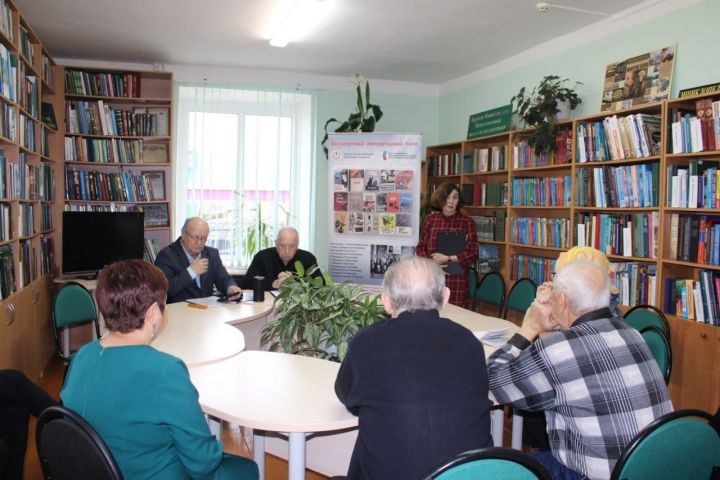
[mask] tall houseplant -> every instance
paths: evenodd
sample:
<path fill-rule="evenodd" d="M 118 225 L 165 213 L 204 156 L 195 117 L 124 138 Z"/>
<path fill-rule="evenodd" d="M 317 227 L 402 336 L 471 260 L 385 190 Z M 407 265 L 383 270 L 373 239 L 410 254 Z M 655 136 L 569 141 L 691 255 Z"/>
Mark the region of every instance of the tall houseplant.
<path fill-rule="evenodd" d="M 300 262 L 295 262 L 296 272 L 282 283 L 275 301 L 276 308 L 275 319 L 263 327 L 261 335 L 261 344 L 270 350 L 341 361 L 346 354 L 349 340 L 358 330 L 387 316 L 377 296 L 367 294 L 358 286 L 351 286 L 346 283 L 334 283 L 329 275 L 323 271 L 323 277 L 312 277 L 317 267 L 305 270 Z"/>
<path fill-rule="evenodd" d="M 514 112 L 523 120 L 525 127 L 534 129 L 528 136 L 528 143 L 539 152 L 554 151 L 556 147 L 555 138 L 558 132 L 557 115 L 560 111 L 561 103 L 568 103 L 570 110 L 574 110 L 582 101 L 574 90 L 582 82 L 577 82 L 571 87 L 567 86 L 568 79 L 562 79 L 554 74 L 543 78 L 540 82 L 529 94 L 524 86 L 511 98 L 511 102 L 514 106 Z"/>
<path fill-rule="evenodd" d="M 325 125 L 325 134 L 321 142 L 326 158 L 328 158 L 328 150 L 325 144 L 328 141 L 329 127 L 332 123 L 341 124 L 332 131 L 338 133 L 361 132 L 373 132 L 378 121 L 382 118 L 383 112 L 379 106 L 370 103 L 370 86 L 368 81 L 361 74 L 356 73 L 350 78 L 351 82 L 355 84 L 357 96 L 355 108 L 355 112 L 350 114 L 347 120 L 342 122 L 333 117 L 328 120 Z M 365 95 L 363 99 L 363 83 Z"/>

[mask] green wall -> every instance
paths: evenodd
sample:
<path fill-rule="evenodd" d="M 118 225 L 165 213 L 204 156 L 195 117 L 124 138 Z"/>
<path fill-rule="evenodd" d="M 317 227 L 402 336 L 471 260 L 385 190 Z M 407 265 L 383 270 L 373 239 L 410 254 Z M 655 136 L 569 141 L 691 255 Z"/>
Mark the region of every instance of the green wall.
<path fill-rule="evenodd" d="M 347 91 L 327 90 L 316 92 L 317 144 L 317 156 L 315 194 L 315 224 L 312 228 L 311 241 L 314 233 L 314 252 L 322 268 L 327 266 L 328 244 L 328 217 L 330 207 L 328 203 L 328 173 L 327 162 L 319 143 L 324 133 L 324 125 L 328 118 L 346 119 L 354 110 L 357 95 L 350 84 Z M 376 132 L 399 132 L 422 133 L 424 146 L 438 143 L 438 99 L 434 97 L 372 93 L 371 102 L 380 106 L 384 114 L 376 128 Z"/>
<path fill-rule="evenodd" d="M 471 114 L 508 104 L 510 99 L 522 86 L 533 87 L 546 75 L 555 74 L 584 84 L 577 89 L 584 102 L 573 112 L 575 117 L 599 113 L 603 77 L 607 64 L 677 43 L 677 52 L 674 69 L 672 96 L 676 96 L 678 90 L 720 81 L 720 64 L 717 60 L 717 26 L 720 15 L 720 0 L 705 0 L 641 24 L 633 26 L 590 43 L 519 68 L 482 82 L 441 96 L 439 104 L 439 143 L 451 142 L 466 138 L 468 118 Z"/>

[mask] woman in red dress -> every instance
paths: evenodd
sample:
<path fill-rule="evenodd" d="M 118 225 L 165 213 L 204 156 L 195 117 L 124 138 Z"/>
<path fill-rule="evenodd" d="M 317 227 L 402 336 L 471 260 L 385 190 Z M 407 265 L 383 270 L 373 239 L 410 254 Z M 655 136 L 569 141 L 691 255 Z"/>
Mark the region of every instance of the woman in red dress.
<path fill-rule="evenodd" d="M 446 286 L 450 289 L 451 293 L 449 302 L 463 308 L 469 308 L 468 291 L 468 269 L 472 266 L 478 255 L 478 244 L 475 224 L 471 218 L 459 212 L 464 205 L 461 192 L 456 184 L 450 182 L 446 182 L 439 185 L 432 194 L 430 198 L 430 207 L 432 211 L 426 217 L 421 229 L 419 242 L 416 248 L 416 255 L 432 259 L 442 267 L 446 266 L 450 262 L 458 262 L 464 271 L 462 275 L 455 275 L 447 274 L 446 279 Z M 457 254 L 447 255 L 437 251 L 438 232 L 455 232 L 455 230 L 466 233 L 465 249 Z"/>

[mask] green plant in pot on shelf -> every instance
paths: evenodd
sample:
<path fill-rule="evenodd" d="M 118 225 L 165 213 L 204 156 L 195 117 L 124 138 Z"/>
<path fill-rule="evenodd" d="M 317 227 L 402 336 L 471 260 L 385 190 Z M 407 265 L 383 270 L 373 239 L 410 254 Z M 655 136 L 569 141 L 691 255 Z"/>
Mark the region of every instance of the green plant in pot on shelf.
<path fill-rule="evenodd" d="M 525 127 L 533 129 L 528 136 L 528 143 L 539 152 L 555 151 L 556 147 L 555 139 L 558 132 L 558 125 L 557 116 L 563 103 L 568 103 L 570 111 L 574 109 L 583 101 L 574 90 L 582 82 L 575 82 L 572 87 L 568 86 L 569 79 L 562 79 L 554 74 L 543 78 L 539 84 L 528 93 L 525 87 L 521 88 L 516 95 L 511 98 L 515 113 L 523 120 Z"/>
<path fill-rule="evenodd" d="M 321 277 L 313 277 L 317 267 L 305 270 L 299 261 L 295 265 L 297 272 L 282 283 L 275 301 L 275 319 L 263 327 L 261 335 L 261 344 L 272 351 L 278 351 L 338 361 L 342 361 L 347 352 L 349 339 L 362 328 L 388 316 L 379 301 L 378 295 L 367 294 L 358 286 L 352 286 L 347 283 L 334 283 L 332 279 L 325 271 Z"/>
<path fill-rule="evenodd" d="M 341 122 L 335 118 L 330 118 L 325 125 L 325 134 L 321 142 L 326 158 L 328 158 L 328 149 L 325 145 L 328 139 L 329 132 L 328 129 L 331 124 L 341 124 L 333 130 L 336 133 L 365 132 L 373 132 L 377 124 L 382 117 L 383 113 L 379 106 L 370 103 L 370 86 L 368 81 L 361 75 L 357 73 L 350 78 L 351 82 L 355 84 L 357 96 L 355 108 L 355 112 L 350 114 L 346 121 Z M 364 86 L 364 98 L 363 95 L 363 84 Z"/>

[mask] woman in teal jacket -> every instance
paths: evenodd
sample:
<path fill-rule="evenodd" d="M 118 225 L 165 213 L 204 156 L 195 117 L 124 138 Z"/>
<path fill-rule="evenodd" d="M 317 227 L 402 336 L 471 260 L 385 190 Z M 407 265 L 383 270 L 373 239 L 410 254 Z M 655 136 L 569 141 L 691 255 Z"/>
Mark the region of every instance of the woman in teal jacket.
<path fill-rule="evenodd" d="M 210 432 L 198 402 L 198 394 L 191 382 L 187 368 L 180 359 L 156 350 L 149 343 L 163 328 L 167 319 L 165 308 L 168 281 L 160 269 L 140 259 L 114 263 L 99 274 L 96 292 L 97 302 L 109 332 L 101 338 L 83 347 L 72 361 L 61 396 L 64 405 L 77 412 L 89 421 L 108 445 L 126 480 L 139 479 L 258 479 L 258 469 L 254 461 L 241 457 L 223 453 L 223 446 Z"/>

